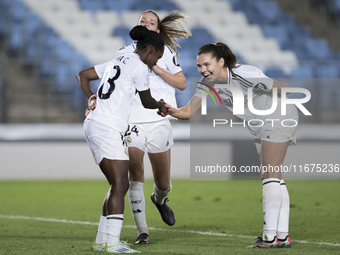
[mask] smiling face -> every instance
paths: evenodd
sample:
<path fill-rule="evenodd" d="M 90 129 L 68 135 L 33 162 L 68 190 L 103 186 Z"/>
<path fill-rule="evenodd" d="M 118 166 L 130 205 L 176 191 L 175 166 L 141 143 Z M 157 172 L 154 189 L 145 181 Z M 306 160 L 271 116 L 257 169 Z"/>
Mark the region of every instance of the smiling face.
<path fill-rule="evenodd" d="M 224 78 L 225 74 L 223 66 L 224 66 L 224 59 L 222 58 L 218 60 L 216 58 L 212 57 L 212 53 L 203 53 L 197 56 L 197 63 L 198 71 L 206 80 L 210 82 L 218 78 Z"/>
<path fill-rule="evenodd" d="M 150 12 L 146 12 L 142 14 L 139 20 L 138 25 L 144 26 L 149 30 L 154 31 L 158 33 L 161 31 L 158 28 L 158 18 L 154 13 Z"/>

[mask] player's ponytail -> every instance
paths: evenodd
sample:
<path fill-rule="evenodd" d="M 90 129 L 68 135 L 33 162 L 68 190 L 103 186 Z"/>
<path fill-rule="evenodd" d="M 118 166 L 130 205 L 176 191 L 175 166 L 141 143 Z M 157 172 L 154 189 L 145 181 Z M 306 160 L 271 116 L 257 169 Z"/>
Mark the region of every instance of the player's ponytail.
<path fill-rule="evenodd" d="M 181 38 L 185 38 L 192 35 L 189 29 L 188 29 L 183 25 L 188 23 L 187 22 L 187 17 L 184 15 L 176 11 L 172 12 L 160 19 L 158 15 L 155 11 L 151 10 L 147 10 L 140 15 L 142 15 L 149 12 L 154 14 L 157 18 L 157 22 L 158 26 L 156 27 L 160 30 L 160 34 L 163 40 L 165 45 L 169 45 L 176 53 L 177 57 L 178 56 L 178 52 L 177 51 L 176 46 L 180 47 L 180 46 L 177 41 L 177 40 Z"/>
<path fill-rule="evenodd" d="M 131 38 L 132 39 L 137 41 L 137 49 L 141 49 L 141 50 L 145 49 L 150 45 L 154 46 L 157 51 L 159 50 L 163 51 L 164 47 L 164 43 L 161 37 L 157 32 L 148 30 L 146 27 L 138 25 L 139 26 L 136 26 L 131 30 L 129 34 Z"/>
<path fill-rule="evenodd" d="M 212 53 L 212 57 L 217 59 L 217 61 L 221 59 L 222 57 L 224 60 L 224 67 L 226 67 L 233 73 L 232 69 L 238 67 L 237 64 L 238 64 L 237 59 L 235 55 L 227 45 L 221 42 L 217 42 L 216 44 L 212 44 L 212 43 L 204 45 L 199 49 L 198 54 L 199 55 L 206 53 Z"/>

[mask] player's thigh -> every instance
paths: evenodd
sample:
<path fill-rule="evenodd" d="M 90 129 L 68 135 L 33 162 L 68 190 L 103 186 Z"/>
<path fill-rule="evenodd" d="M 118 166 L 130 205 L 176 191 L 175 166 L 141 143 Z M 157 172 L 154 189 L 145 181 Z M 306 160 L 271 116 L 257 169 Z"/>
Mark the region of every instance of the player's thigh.
<path fill-rule="evenodd" d="M 274 142 L 262 141 L 261 146 L 261 150 L 260 157 L 263 168 L 262 178 L 277 178 L 282 179 L 281 167 L 282 167 L 286 154 L 288 146 L 289 146 L 289 141 L 285 142 Z"/>
<path fill-rule="evenodd" d="M 105 158 L 101 161 L 100 167 L 103 173 L 107 179 L 110 185 L 114 186 L 118 186 L 122 188 L 127 190 L 126 188 L 128 185 L 128 171 L 129 161 L 127 160 L 112 160 Z"/>
<path fill-rule="evenodd" d="M 166 120 L 164 120 L 148 124 L 148 128 L 145 132 L 146 140 L 145 147 L 146 145 L 146 151 L 153 154 L 162 153 L 167 151 L 171 148 L 173 144 L 173 140 L 172 127 L 170 122 L 167 118 Z"/>
<path fill-rule="evenodd" d="M 133 181 L 144 182 L 144 160 L 143 162 L 145 152 L 136 147 L 129 147 L 129 157 L 130 159 L 129 164 L 129 168 L 130 180 Z"/>
<path fill-rule="evenodd" d="M 128 154 L 128 150 L 126 146 L 123 142 L 122 135 L 117 131 L 107 126 L 95 121 L 91 120 L 87 120 L 84 124 L 84 132 L 86 140 L 95 160 L 97 164 L 100 164 L 104 157 L 111 160 L 129 160 Z"/>

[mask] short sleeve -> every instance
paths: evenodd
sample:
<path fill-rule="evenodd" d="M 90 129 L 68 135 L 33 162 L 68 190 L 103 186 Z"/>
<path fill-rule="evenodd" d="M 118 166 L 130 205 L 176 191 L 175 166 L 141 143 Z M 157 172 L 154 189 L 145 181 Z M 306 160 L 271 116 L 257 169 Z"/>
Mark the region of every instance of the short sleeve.
<path fill-rule="evenodd" d="M 149 77 L 150 73 L 148 67 L 144 64 L 140 64 L 135 70 L 135 79 L 134 77 L 136 89 L 139 91 L 144 91 L 149 89 Z"/>
<path fill-rule="evenodd" d="M 135 51 L 136 49 L 136 42 L 133 42 L 133 43 L 127 46 L 122 46 L 117 52 L 116 57 L 119 56 L 129 53 L 131 53 Z"/>
<path fill-rule="evenodd" d="M 259 70 L 258 75 L 254 81 L 254 90 L 261 91 L 269 92 L 272 90 L 273 86 L 273 79 L 272 79 L 264 74 L 261 70 Z"/>
<path fill-rule="evenodd" d="M 107 61 L 109 62 L 106 62 L 102 64 L 95 65 L 94 68 L 99 78 L 102 79 L 105 72 L 106 67 L 109 63 L 111 61 Z"/>
<path fill-rule="evenodd" d="M 207 96 L 208 93 L 206 92 L 209 91 L 209 88 L 208 88 L 202 84 L 200 83 L 198 83 L 198 85 L 196 89 L 196 92 L 194 96 L 199 97 Z"/>
<path fill-rule="evenodd" d="M 165 49 L 163 54 L 166 54 L 166 63 L 167 67 L 169 70 L 171 74 L 175 74 L 181 71 L 182 71 L 182 69 L 179 64 L 178 59 L 175 52 L 168 46 L 165 46 Z"/>
<path fill-rule="evenodd" d="M 264 74 L 261 69 L 258 68 L 254 66 L 245 66 L 247 69 L 244 76 L 241 74 L 244 78 L 250 78 L 250 80 L 253 85 L 253 89 L 256 91 L 260 91 L 269 92 L 272 90 L 273 86 L 273 79 L 272 79 Z"/>

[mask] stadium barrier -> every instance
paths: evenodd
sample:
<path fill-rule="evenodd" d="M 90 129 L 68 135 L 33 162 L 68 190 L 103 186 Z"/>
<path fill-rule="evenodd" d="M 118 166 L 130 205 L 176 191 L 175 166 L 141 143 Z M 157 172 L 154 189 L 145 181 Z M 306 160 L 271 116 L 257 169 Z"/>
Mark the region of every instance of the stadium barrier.
<path fill-rule="evenodd" d="M 93 159 L 84 137 L 81 124 L 9 124 L 0 126 L 0 153 L 1 157 L 0 180 L 46 180 L 53 179 L 58 180 L 81 179 L 105 179 Z M 257 170 L 260 165 L 254 144 L 247 128 L 239 127 L 232 130 L 225 127 L 220 127 L 214 132 L 206 132 L 208 125 L 201 125 L 193 130 L 188 123 L 177 123 L 173 120 L 173 130 L 175 143 L 172 149 L 172 178 L 259 178 L 260 174 Z M 340 174 L 336 167 L 339 163 L 340 142 L 339 125 L 305 125 L 299 126 L 297 133 L 297 145 L 289 147 L 284 166 L 284 178 L 340 178 Z M 152 178 L 152 172 L 150 163 L 146 155 L 145 162 L 145 174 L 148 179 Z M 196 166 L 205 167 L 210 167 L 210 172 L 206 172 Z M 198 150 L 205 156 L 197 158 L 196 154 Z M 198 169 L 202 170 L 199 174 L 193 172 Z"/>

